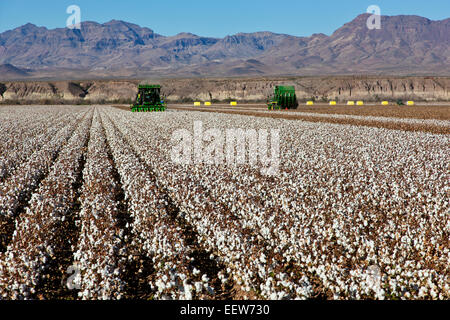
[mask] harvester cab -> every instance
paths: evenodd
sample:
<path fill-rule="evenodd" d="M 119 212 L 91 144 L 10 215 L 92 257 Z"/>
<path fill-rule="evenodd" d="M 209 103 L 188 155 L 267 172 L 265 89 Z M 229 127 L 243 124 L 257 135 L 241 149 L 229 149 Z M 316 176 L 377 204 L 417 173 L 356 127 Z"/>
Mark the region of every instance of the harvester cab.
<path fill-rule="evenodd" d="M 139 85 L 137 94 L 135 102 L 131 107 L 132 112 L 146 112 L 165 111 L 167 105 L 164 99 L 161 95 L 161 85 Z"/>
<path fill-rule="evenodd" d="M 267 101 L 267 105 L 269 110 L 293 109 L 295 109 L 298 107 L 298 103 L 296 95 L 294 86 L 275 86 L 273 95 L 269 96 Z"/>

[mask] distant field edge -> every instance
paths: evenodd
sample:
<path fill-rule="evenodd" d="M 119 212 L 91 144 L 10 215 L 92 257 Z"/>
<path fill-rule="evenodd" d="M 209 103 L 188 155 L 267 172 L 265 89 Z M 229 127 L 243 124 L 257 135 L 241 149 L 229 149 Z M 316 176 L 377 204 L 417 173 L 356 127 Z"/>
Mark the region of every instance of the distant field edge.
<path fill-rule="evenodd" d="M 295 112 L 277 113 L 263 113 L 255 111 L 214 109 L 207 110 L 198 108 L 191 108 L 170 106 L 169 109 L 184 111 L 189 111 L 208 112 L 229 114 L 259 117 L 263 117 L 276 119 L 297 120 L 301 120 L 311 122 L 320 122 L 336 124 L 345 124 L 370 127 L 383 128 L 387 129 L 420 132 L 426 132 L 438 134 L 450 134 L 450 126 L 443 126 L 427 124 L 404 123 L 398 122 L 386 122 L 367 119 L 347 119 L 327 117 L 321 117 L 307 116 L 299 114 L 295 114 Z"/>

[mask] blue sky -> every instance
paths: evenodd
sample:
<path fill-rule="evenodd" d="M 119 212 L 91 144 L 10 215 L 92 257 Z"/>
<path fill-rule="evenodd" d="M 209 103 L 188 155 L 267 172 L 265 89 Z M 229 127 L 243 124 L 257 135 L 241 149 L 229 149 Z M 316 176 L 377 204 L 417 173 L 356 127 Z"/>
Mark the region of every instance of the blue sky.
<path fill-rule="evenodd" d="M 182 32 L 189 32 L 204 36 L 220 37 L 241 32 L 269 31 L 300 36 L 308 36 L 314 33 L 330 34 L 335 30 L 358 15 L 365 12 L 369 5 L 379 5 L 382 15 L 414 14 L 437 20 L 450 17 L 450 0 L 444 0 L 319 0 L 224 0 L 220 1 L 212 0 L 83 0 L 0 0 L 0 32 L 15 28 L 29 22 L 49 28 L 64 27 L 68 16 L 65 9 L 70 5 L 75 4 L 81 8 L 81 21 L 96 21 L 102 23 L 115 19 L 127 21 L 151 28 L 157 33 L 170 36 Z"/>

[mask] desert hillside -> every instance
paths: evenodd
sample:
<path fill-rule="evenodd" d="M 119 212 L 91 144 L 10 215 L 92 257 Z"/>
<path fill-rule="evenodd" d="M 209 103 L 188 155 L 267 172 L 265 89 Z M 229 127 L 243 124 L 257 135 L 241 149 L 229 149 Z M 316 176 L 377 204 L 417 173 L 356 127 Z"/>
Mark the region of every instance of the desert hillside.
<path fill-rule="evenodd" d="M 342 76 L 340 77 L 310 77 L 272 78 L 184 79 L 146 80 L 122 80 L 64 81 L 48 81 L 0 82 L 0 99 L 3 103 L 14 102 L 24 103 L 28 102 L 67 103 L 73 102 L 90 103 L 102 103 L 127 102 L 135 97 L 138 83 L 160 83 L 163 87 L 163 91 L 169 101 L 174 102 L 187 102 L 195 100 L 207 101 L 225 101 L 229 99 L 241 101 L 263 101 L 273 91 L 273 86 L 283 84 L 293 84 L 296 88 L 297 96 L 300 101 L 313 98 L 319 101 L 326 101 L 332 99 L 343 101 L 350 99 L 360 99 L 366 101 L 373 101 L 401 99 L 413 99 L 419 101 L 450 101 L 450 77 L 408 77 Z"/>

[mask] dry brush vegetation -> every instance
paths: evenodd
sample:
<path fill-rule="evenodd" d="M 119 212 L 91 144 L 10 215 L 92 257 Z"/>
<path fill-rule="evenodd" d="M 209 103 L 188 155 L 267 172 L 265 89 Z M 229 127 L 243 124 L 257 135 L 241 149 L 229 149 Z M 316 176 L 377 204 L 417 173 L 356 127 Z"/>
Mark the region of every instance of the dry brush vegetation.
<path fill-rule="evenodd" d="M 449 215 L 449 135 L 337 123 L 313 122 L 276 118 L 182 111 L 136 114 L 107 106 L 15 107 L 0 108 L 0 299 L 343 299 L 449 299 L 450 222 Z M 193 122 L 200 120 L 206 128 L 280 129 L 280 161 L 279 174 L 264 177 L 256 165 L 207 164 L 177 165 L 170 160 L 172 132 L 176 129 L 192 130 Z M 374 265 L 379 271 L 378 285 L 374 285 L 369 272 Z M 414 118 L 387 122 L 415 126 Z M 71 268 L 77 271 L 71 279 L 67 271 Z M 449 128 L 446 121 L 437 124 Z"/>

